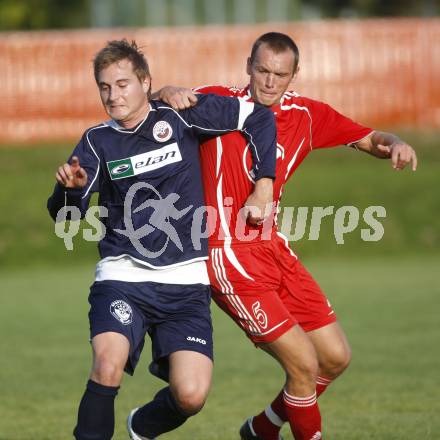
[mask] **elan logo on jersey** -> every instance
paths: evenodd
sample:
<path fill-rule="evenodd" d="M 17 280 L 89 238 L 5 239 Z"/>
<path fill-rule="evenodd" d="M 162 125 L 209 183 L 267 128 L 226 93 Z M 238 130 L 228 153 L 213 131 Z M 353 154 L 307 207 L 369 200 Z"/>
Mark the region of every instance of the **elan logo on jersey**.
<path fill-rule="evenodd" d="M 145 153 L 144 153 L 128 158 L 107 162 L 107 166 L 112 180 L 116 180 L 142 174 L 182 160 L 182 158 L 179 147 L 177 143 L 172 143 L 161 148 Z"/>

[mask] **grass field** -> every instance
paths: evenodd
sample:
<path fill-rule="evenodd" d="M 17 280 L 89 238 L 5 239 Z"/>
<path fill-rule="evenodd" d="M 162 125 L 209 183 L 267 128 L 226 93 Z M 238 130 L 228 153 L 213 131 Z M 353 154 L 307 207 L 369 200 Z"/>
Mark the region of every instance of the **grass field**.
<path fill-rule="evenodd" d="M 345 376 L 335 383 L 321 399 L 326 438 L 350 440 L 373 439 L 436 439 L 440 431 L 438 381 L 440 331 L 437 306 L 440 290 L 438 280 L 438 258 L 401 257 L 368 259 L 360 262 L 357 258 L 337 260 L 316 259 L 308 265 L 328 293 L 349 336 L 353 349 L 353 362 Z M 17 269 L 1 273 L 3 295 L 0 319 L 2 334 L 0 421 L 0 440 L 62 440 L 71 438 L 78 402 L 82 394 L 90 362 L 88 342 L 87 291 L 93 277 L 93 267 L 76 266 L 71 268 L 35 268 L 25 274 Z M 238 438 L 237 429 L 245 417 L 264 407 L 281 386 L 282 378 L 281 370 L 265 355 L 251 346 L 225 315 L 214 308 L 216 366 L 214 383 L 209 400 L 204 410 L 179 430 L 162 438 L 183 440 L 200 439 L 233 440 Z M 115 440 L 128 439 L 124 429 L 125 417 L 129 409 L 146 401 L 162 384 L 147 374 L 146 367 L 150 355 L 148 343 L 134 378 L 126 378 L 117 401 L 117 425 Z M 286 439 L 292 438 L 286 429 Z"/>
<path fill-rule="evenodd" d="M 348 335 L 353 349 L 353 362 L 346 374 L 332 386 L 320 400 L 326 440 L 367 440 L 438 439 L 440 430 L 439 367 L 440 328 L 439 323 L 440 285 L 437 274 L 440 262 L 440 205 L 438 195 L 440 184 L 440 153 L 438 133 L 409 133 L 403 137 L 417 147 L 420 163 L 417 173 L 393 172 L 386 161 L 379 161 L 356 152 L 331 149 L 310 155 L 285 190 L 284 206 L 355 206 L 362 210 L 373 204 L 386 207 L 385 234 L 380 242 L 366 243 L 359 239 L 361 226 L 347 236 L 344 246 L 334 242 L 332 218 L 323 219 L 319 241 L 301 240 L 293 245 L 329 296 Z M 55 237 L 53 224 L 47 215 L 45 203 L 53 187 L 55 167 L 68 156 L 72 146 L 40 146 L 30 148 L 0 147 L 0 274 L 2 298 L 0 312 L 1 347 L 0 366 L 0 440 L 69 440 L 90 366 L 90 350 L 88 346 L 87 296 L 97 258 L 96 244 L 74 239 L 75 250 L 67 253 L 60 238 Z M 201 439 L 238 440 L 237 429 L 247 416 L 265 407 L 282 385 L 282 371 L 269 358 L 251 345 L 229 319 L 214 308 L 216 366 L 213 388 L 205 410 L 173 434 L 163 435 L 164 439 L 197 440 Z M 150 354 L 148 343 L 134 378 L 126 378 L 117 401 L 117 428 L 114 440 L 127 439 L 124 424 L 128 410 L 146 401 L 162 384 L 145 371 Z M 286 426 L 284 433 L 287 440 L 292 438 Z"/>

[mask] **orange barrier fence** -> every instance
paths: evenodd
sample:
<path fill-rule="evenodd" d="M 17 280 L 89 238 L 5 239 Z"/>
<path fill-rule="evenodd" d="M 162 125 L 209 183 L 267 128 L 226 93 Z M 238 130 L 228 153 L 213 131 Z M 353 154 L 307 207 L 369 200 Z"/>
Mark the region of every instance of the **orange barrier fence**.
<path fill-rule="evenodd" d="M 408 19 L 376 20 L 343 20 L 245 26 L 219 26 L 172 28 L 87 30 L 59 32 L 1 33 L 0 38 L 2 105 L 0 109 L 0 143 L 52 141 L 71 141 L 79 138 L 84 129 L 105 119 L 93 77 L 91 61 L 94 55 L 108 40 L 122 38 L 135 39 L 143 47 L 149 61 L 153 79 L 153 90 L 165 84 L 192 86 L 207 84 L 246 85 L 245 63 L 253 41 L 262 33 L 273 30 L 287 33 L 294 38 L 300 49 L 300 73 L 291 87 L 300 94 L 327 102 L 340 111 L 363 123 L 378 127 L 401 126 L 413 128 L 440 128 L 440 19 Z"/>

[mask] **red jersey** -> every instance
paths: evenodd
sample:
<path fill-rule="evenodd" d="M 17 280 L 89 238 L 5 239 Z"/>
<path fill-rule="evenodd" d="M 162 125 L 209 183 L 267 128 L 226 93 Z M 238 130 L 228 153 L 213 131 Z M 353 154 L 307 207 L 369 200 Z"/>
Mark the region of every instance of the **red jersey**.
<path fill-rule="evenodd" d="M 262 233 L 269 237 L 271 232 L 258 227 L 250 227 L 245 223 L 244 218 L 239 212 L 252 190 L 254 182 L 250 171 L 252 164 L 248 143 L 241 134 L 234 132 L 204 142 L 201 147 L 202 176 L 205 190 L 206 205 L 216 208 L 209 215 L 209 245 L 215 247 L 232 244 L 246 243 L 261 239 Z M 289 90 L 283 96 L 279 104 L 271 107 L 276 119 L 277 133 L 277 151 L 276 178 L 274 182 L 274 202 L 279 206 L 285 184 L 298 166 L 313 149 L 332 147 L 356 142 L 371 133 L 371 129 L 361 125 L 342 115 L 325 103 L 303 97 Z M 217 86 L 205 86 L 194 90 L 200 93 L 213 93 L 218 95 L 240 97 L 246 100 L 253 101 L 248 87 L 242 89 Z M 268 226 L 274 231 L 276 226 L 274 222 Z"/>

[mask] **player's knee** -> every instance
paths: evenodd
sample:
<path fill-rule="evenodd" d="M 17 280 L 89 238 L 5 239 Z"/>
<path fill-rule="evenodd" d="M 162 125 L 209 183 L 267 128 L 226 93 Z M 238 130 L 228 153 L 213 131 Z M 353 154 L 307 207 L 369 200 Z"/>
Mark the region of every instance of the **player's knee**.
<path fill-rule="evenodd" d="M 329 356 L 327 356 L 322 365 L 321 369 L 326 376 L 330 377 L 335 378 L 344 372 L 350 364 L 352 355 L 351 354 L 351 348 L 347 345 L 342 345 L 334 348 Z"/>
<path fill-rule="evenodd" d="M 301 361 L 298 366 L 299 374 L 308 380 L 315 382 L 318 374 L 319 366 L 317 358 L 313 356 L 308 356 Z"/>
<path fill-rule="evenodd" d="M 122 378 L 123 372 L 123 367 L 119 361 L 111 359 L 105 356 L 100 357 L 95 359 L 92 371 L 91 378 L 98 383 L 108 386 L 119 386 Z"/>
<path fill-rule="evenodd" d="M 347 345 L 342 347 L 338 350 L 336 350 L 331 361 L 330 367 L 333 371 L 334 374 L 338 375 L 342 373 L 350 364 L 351 360 L 351 348 Z"/>
<path fill-rule="evenodd" d="M 196 384 L 188 383 L 182 386 L 181 386 L 173 392 L 175 400 L 180 410 L 185 414 L 191 416 L 197 414 L 203 407 L 205 403 L 207 396 L 207 391 L 206 391 Z"/>
<path fill-rule="evenodd" d="M 319 366 L 316 356 L 305 356 L 298 361 L 291 365 L 286 369 L 287 379 L 289 381 L 291 381 L 298 385 L 300 384 L 304 386 L 308 385 L 313 388 L 315 385 L 318 374 Z"/>

